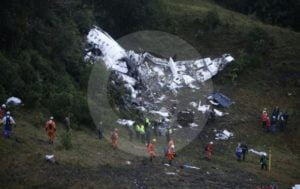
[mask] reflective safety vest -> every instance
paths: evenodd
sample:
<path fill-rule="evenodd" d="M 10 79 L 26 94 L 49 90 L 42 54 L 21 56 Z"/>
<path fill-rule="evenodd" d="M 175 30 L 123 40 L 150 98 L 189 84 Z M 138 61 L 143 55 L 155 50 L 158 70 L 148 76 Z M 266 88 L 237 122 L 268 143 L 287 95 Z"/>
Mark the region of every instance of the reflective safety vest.
<path fill-rule="evenodd" d="M 145 122 L 148 126 L 150 126 L 150 122 L 148 118 L 147 119 L 146 117 Z"/>
<path fill-rule="evenodd" d="M 139 131 L 141 134 L 145 134 L 145 132 L 144 125 L 140 125 L 139 130 Z"/>
<path fill-rule="evenodd" d="M 136 131 L 139 132 L 140 132 L 140 126 L 137 124 L 135 128 Z"/>

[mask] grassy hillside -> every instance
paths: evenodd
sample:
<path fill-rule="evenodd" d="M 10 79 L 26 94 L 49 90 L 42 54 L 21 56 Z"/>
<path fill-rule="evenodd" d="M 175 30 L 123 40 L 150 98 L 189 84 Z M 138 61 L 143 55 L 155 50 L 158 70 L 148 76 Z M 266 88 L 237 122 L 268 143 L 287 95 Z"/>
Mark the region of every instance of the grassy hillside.
<path fill-rule="evenodd" d="M 277 26 L 266 25 L 255 19 L 226 9 L 215 4 L 211 1 L 189 0 L 184 1 L 176 0 L 161 0 L 162 16 L 157 25 L 146 27 L 146 29 L 157 29 L 175 34 L 184 39 L 194 46 L 202 56 L 219 56 L 224 53 L 232 53 L 237 61 L 213 79 L 215 90 L 219 90 L 234 100 L 236 104 L 223 111 L 228 111 L 230 115 L 208 124 L 198 137 L 189 145 L 179 152 L 173 167 L 167 167 L 160 163 L 165 159 L 159 157 L 152 166 L 143 158 L 137 157 L 118 150 L 112 150 L 110 144 L 105 140 L 99 141 L 95 132 L 90 130 L 73 131 L 73 147 L 69 150 L 65 150 L 60 142 L 64 129 L 62 125 L 58 124 L 58 135 L 57 140 L 53 146 L 48 144 L 46 135 L 43 126 L 48 110 L 43 110 L 40 116 L 39 105 L 34 111 L 26 109 L 13 111 L 18 126 L 14 130 L 14 137 L 8 140 L 0 137 L 0 188 L 134 188 L 254 188 L 260 184 L 275 183 L 282 188 L 287 188 L 299 182 L 300 152 L 300 146 L 297 140 L 300 136 L 299 104 L 300 68 L 299 64 L 300 52 L 300 34 Z M 273 134 L 263 133 L 259 121 L 261 110 L 266 106 L 270 112 L 275 105 L 290 113 L 290 119 L 286 131 Z M 239 141 L 248 143 L 250 148 L 265 151 L 272 150 L 273 164 L 271 172 L 260 171 L 259 157 L 249 154 L 246 162 L 237 162 L 234 155 L 234 149 Z M 214 138 L 214 129 L 227 129 L 235 133 L 234 138 L 227 141 L 216 141 L 214 147 L 215 151 L 211 163 L 204 160 L 203 149 L 206 143 Z M 49 153 L 54 153 L 57 159 L 57 164 L 52 164 L 45 161 L 44 156 Z M 200 170 L 181 169 L 179 166 L 186 163 L 200 167 Z M 177 172 L 177 176 L 168 176 L 165 172 Z M 131 165 L 126 164 L 127 159 L 131 161 Z"/>

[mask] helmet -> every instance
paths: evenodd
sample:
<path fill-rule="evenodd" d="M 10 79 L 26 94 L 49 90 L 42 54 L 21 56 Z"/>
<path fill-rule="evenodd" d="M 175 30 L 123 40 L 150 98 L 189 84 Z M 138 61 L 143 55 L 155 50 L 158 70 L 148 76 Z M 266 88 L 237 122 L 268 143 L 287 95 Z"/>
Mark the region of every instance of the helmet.
<path fill-rule="evenodd" d="M 8 111 L 7 110 L 6 115 L 10 115 L 10 112 Z"/>
<path fill-rule="evenodd" d="M 55 118 L 52 116 L 51 115 L 50 120 L 53 120 Z"/>
<path fill-rule="evenodd" d="M 152 139 L 153 142 L 157 142 L 156 141 L 155 137 L 154 139 Z"/>
<path fill-rule="evenodd" d="M 173 145 L 172 143 L 171 148 L 174 149 L 175 147 L 174 143 Z"/>
<path fill-rule="evenodd" d="M 213 144 L 212 140 L 210 143 L 211 144 Z"/>
<path fill-rule="evenodd" d="M 2 108 L 6 108 L 6 105 L 4 104 L 2 104 Z"/>

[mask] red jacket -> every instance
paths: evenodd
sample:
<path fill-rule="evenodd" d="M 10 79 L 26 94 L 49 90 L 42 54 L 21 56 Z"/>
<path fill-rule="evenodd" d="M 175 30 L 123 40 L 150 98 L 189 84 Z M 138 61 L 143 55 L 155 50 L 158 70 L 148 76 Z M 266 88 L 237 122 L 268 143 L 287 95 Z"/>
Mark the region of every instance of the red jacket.
<path fill-rule="evenodd" d="M 267 113 L 263 113 L 261 118 L 262 120 L 263 121 L 267 121 Z"/>

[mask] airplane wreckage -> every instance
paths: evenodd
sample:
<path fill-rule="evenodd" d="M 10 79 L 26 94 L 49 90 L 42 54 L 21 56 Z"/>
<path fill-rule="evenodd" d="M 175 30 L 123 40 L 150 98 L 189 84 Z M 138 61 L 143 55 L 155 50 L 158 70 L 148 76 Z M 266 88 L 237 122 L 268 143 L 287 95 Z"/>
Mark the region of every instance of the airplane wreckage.
<path fill-rule="evenodd" d="M 87 44 L 85 60 L 95 62 L 102 59 L 106 67 L 110 70 L 114 76 L 110 84 L 117 86 L 122 85 L 127 91 L 126 95 L 122 96 L 126 110 L 133 110 L 141 112 L 152 119 L 159 120 L 166 122 L 173 122 L 168 124 L 179 127 L 196 127 L 195 118 L 195 112 L 202 114 L 209 112 L 213 112 L 218 116 L 224 115 L 224 113 L 216 109 L 210 107 L 216 104 L 210 100 L 213 105 L 203 105 L 200 99 L 190 99 L 194 97 L 190 93 L 196 94 L 200 92 L 204 83 L 213 77 L 234 59 L 231 55 L 225 54 L 218 58 L 213 59 L 209 58 L 205 58 L 194 60 L 173 60 L 173 58 L 158 58 L 148 52 L 141 53 L 137 53 L 132 50 L 126 50 L 119 45 L 110 35 L 98 27 L 93 27 L 87 36 Z M 136 120 L 132 121 L 127 118 L 118 120 L 118 124 L 132 126 Z M 185 91 L 185 95 L 180 95 L 181 91 Z M 184 104 L 183 108 L 180 107 L 180 103 Z"/>

